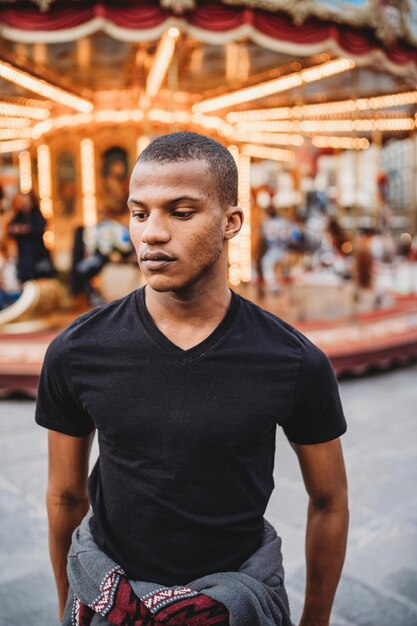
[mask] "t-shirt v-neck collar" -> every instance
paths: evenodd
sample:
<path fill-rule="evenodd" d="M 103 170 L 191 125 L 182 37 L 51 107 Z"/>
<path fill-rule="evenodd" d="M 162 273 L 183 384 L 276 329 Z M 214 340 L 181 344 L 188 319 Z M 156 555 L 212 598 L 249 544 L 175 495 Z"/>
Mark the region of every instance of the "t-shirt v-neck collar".
<path fill-rule="evenodd" d="M 162 332 L 157 326 L 151 316 L 146 306 L 145 299 L 145 288 L 137 289 L 136 296 L 136 300 L 138 311 L 146 330 L 155 342 L 161 346 L 168 352 L 175 356 L 180 360 L 189 360 L 203 354 L 224 336 L 234 320 L 236 316 L 240 300 L 238 295 L 231 291 L 231 299 L 229 307 L 224 317 L 217 327 L 213 330 L 211 334 L 202 341 L 189 349 L 184 350 L 169 339 Z"/>

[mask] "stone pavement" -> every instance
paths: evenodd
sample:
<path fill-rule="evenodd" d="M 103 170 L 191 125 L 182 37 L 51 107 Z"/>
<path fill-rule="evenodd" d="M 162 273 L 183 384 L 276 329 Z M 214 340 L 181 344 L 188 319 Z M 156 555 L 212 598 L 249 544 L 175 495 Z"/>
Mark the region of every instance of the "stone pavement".
<path fill-rule="evenodd" d="M 408 368 L 342 382 L 341 392 L 349 427 L 344 443 L 351 493 L 351 524 L 347 560 L 336 600 L 331 626 L 417 626 L 417 383 L 417 364 Z M 46 432 L 33 423 L 34 402 L 29 399 L 0 401 L 0 626 L 57 626 L 55 592 L 48 560 L 44 495 L 46 479 Z M 298 621 L 303 597 L 304 577 L 304 559 L 303 552 L 306 500 L 295 456 L 280 431 L 277 438 L 276 487 L 268 511 L 268 517 L 276 526 L 283 539 L 288 591 L 292 608 L 294 623 Z"/>

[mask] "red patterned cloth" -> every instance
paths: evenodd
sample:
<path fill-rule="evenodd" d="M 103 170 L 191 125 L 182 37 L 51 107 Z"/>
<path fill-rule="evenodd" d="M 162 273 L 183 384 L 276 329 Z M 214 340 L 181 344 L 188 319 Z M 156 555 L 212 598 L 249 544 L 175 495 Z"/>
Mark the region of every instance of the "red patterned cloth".
<path fill-rule="evenodd" d="M 142 600 L 136 596 L 131 586 L 126 578 L 118 572 L 110 572 L 108 577 L 110 594 L 107 589 L 97 600 L 94 609 L 84 604 L 75 596 L 72 617 L 73 626 L 90 626 L 96 613 L 103 615 L 103 603 L 106 603 L 105 612 L 105 618 L 108 623 L 115 626 L 155 626 L 159 624 L 170 626 L 199 626 L 208 625 L 229 626 L 228 612 L 224 605 L 202 594 L 185 587 L 157 589 Z"/>

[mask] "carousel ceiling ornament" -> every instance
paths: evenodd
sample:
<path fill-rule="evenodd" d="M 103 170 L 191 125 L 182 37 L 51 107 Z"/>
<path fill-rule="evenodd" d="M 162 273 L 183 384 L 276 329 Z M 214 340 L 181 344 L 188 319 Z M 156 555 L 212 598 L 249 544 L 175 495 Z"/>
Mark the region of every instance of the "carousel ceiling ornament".
<path fill-rule="evenodd" d="M 243 5 L 255 8 L 271 11 L 284 11 L 289 13 L 300 23 L 312 15 L 316 16 L 322 19 L 335 19 L 357 25 L 369 24 L 373 19 L 373 13 L 378 5 L 386 4 L 388 3 L 378 0 L 266 0 L 223 0 L 224 4 L 237 5 Z M 397 4 L 406 4 L 401 0 L 395 0 Z"/>
<path fill-rule="evenodd" d="M 167 9 L 171 11 L 176 15 L 181 15 L 188 11 L 190 11 L 196 8 L 196 2 L 193 0 L 160 0 L 160 4 L 162 8 Z"/>
<path fill-rule="evenodd" d="M 32 3 L 37 5 L 42 12 L 44 12 L 48 11 L 50 7 L 53 3 L 56 0 L 30 0 Z M 9 4 L 16 4 L 20 1 L 18 0 L 0 0 L 0 3 Z"/>
<path fill-rule="evenodd" d="M 417 36 L 417 10 L 413 6 L 414 0 L 223 0 L 224 4 L 235 5 L 244 5 L 252 8 L 270 11 L 284 11 L 292 16 L 296 24 L 302 24 L 309 18 L 313 16 L 323 20 L 331 20 L 343 24 L 347 24 L 358 27 L 370 27 L 374 29 L 377 36 L 384 41 L 389 42 L 402 37 L 416 42 Z"/>

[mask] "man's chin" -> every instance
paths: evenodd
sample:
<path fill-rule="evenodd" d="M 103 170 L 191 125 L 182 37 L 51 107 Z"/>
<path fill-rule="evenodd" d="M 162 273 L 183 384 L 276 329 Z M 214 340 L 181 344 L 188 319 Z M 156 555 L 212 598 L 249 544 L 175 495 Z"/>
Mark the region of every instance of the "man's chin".
<path fill-rule="evenodd" d="M 191 276 L 181 278 L 175 277 L 177 278 L 160 275 L 153 275 L 149 276 L 145 276 L 148 284 L 153 291 L 161 293 L 171 292 L 179 294 L 180 292 L 187 293 L 200 283 L 199 277 Z"/>
<path fill-rule="evenodd" d="M 167 292 L 178 291 L 184 288 L 185 283 L 168 278 L 161 275 L 152 275 L 146 277 L 148 285 L 155 291 L 162 293 Z"/>

